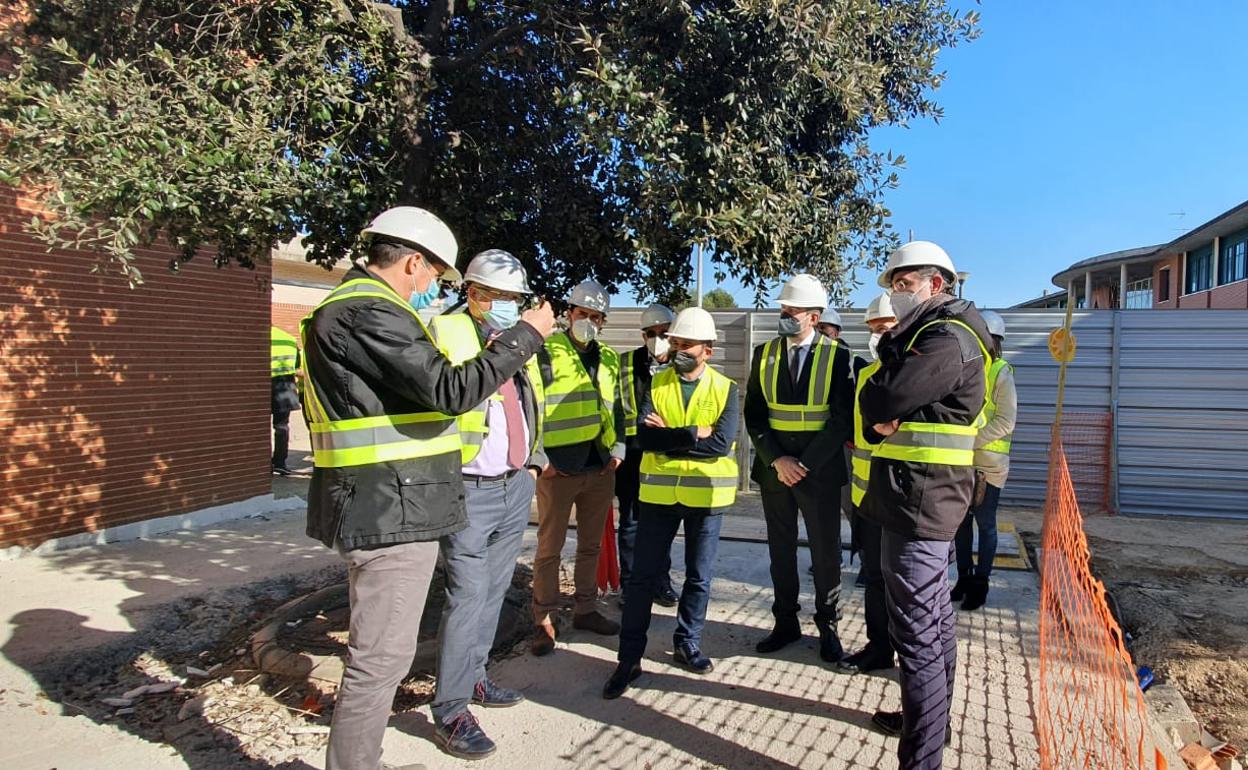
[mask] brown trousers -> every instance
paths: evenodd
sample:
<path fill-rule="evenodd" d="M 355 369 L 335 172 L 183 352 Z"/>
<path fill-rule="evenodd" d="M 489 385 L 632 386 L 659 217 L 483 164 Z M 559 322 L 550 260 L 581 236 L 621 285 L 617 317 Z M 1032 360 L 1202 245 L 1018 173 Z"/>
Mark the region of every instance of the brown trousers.
<path fill-rule="evenodd" d="M 607 519 L 613 502 L 615 475 L 614 470 L 601 473 L 598 469 L 582 474 L 538 478 L 537 497 L 539 517 L 537 550 L 533 570 L 533 609 L 535 621 L 541 623 L 559 608 L 559 589 L 560 556 L 565 542 L 573 506 L 576 510 L 577 542 L 574 572 L 575 594 L 574 614 L 581 615 L 595 610 L 597 595 L 596 575 L 600 550 Z"/>

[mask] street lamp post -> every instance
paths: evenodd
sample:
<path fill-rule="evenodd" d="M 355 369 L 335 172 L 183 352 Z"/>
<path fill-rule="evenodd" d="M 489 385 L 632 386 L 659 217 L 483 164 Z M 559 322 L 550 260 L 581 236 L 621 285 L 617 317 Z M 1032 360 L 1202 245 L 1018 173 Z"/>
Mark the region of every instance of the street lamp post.
<path fill-rule="evenodd" d="M 958 297 L 960 300 L 963 296 L 963 286 L 970 277 L 970 273 L 965 271 L 961 271 L 957 273 L 958 285 Z"/>

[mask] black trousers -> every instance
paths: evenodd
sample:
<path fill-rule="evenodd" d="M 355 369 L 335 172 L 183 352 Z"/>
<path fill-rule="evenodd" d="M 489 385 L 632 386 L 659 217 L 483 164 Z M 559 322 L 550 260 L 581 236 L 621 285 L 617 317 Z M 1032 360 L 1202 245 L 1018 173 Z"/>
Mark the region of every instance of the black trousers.
<path fill-rule="evenodd" d="M 860 570 L 865 582 L 864 613 L 868 648 L 881 655 L 892 655 L 894 651 L 889 631 L 889 616 L 884 579 L 881 566 L 881 552 L 880 548 L 882 529 L 878 523 L 856 514 L 857 530 L 860 546 Z"/>
<path fill-rule="evenodd" d="M 778 622 L 795 620 L 801 608 L 798 602 L 800 588 L 797 561 L 799 511 L 805 523 L 813 565 L 815 589 L 815 622 L 821 631 L 834 630 L 840 617 L 841 565 L 840 488 L 808 477 L 792 488 L 785 486 L 770 468 L 766 473 L 759 481 L 767 531 L 771 574 L 774 589 L 773 614 Z"/>
<path fill-rule="evenodd" d="M 291 412 L 299 407 L 299 400 L 293 376 L 271 378 L 271 405 L 273 432 L 273 453 L 271 461 L 274 466 L 285 467 L 287 460 L 289 444 L 289 420 Z"/>

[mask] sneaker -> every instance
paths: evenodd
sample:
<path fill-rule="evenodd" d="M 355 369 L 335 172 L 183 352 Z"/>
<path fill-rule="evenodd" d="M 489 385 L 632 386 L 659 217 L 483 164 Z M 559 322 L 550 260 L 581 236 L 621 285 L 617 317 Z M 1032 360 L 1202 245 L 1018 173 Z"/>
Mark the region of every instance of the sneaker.
<path fill-rule="evenodd" d="M 620 663 L 604 686 L 602 694 L 604 699 L 617 699 L 629 688 L 630 683 L 640 677 L 642 670 L 639 663 Z"/>
<path fill-rule="evenodd" d="M 620 629 L 619 623 L 609 619 L 596 611 L 573 616 L 573 628 L 580 630 L 586 630 L 597 634 L 609 636 L 618 634 Z"/>
<path fill-rule="evenodd" d="M 272 473 L 279 476 L 289 476 L 294 472 L 284 465 L 272 464 L 271 469 Z"/>
<path fill-rule="evenodd" d="M 882 732 L 891 736 L 900 736 L 903 728 L 903 718 L 901 712 L 893 712 L 877 711 L 872 717 L 871 722 Z M 951 725 L 947 725 L 945 735 L 945 746 L 950 745 L 952 738 Z"/>
<path fill-rule="evenodd" d="M 679 596 L 670 585 L 656 592 L 653 600 L 655 604 L 664 607 L 675 607 L 679 600 Z"/>
<path fill-rule="evenodd" d="M 696 674 L 703 675 L 711 672 L 714 668 L 712 660 L 701 652 L 698 647 L 686 642 L 675 646 L 673 659 L 676 664 Z"/>
<path fill-rule="evenodd" d="M 896 665 L 894 657 L 891 653 L 886 655 L 880 653 L 867 646 L 866 648 L 843 658 L 837 665 L 839 671 L 849 674 L 859 674 L 879 670 L 891 669 Z"/>
<path fill-rule="evenodd" d="M 773 653 L 794 642 L 798 641 L 803 637 L 799 621 L 793 620 L 788 622 L 778 622 L 770 634 L 758 642 L 755 648 L 758 653 L 765 654 Z"/>
<path fill-rule="evenodd" d="M 455 757 L 468 760 L 482 759 L 491 755 L 496 751 L 496 744 L 484 734 L 476 718 L 469 711 L 465 710 L 446 723 L 435 727 L 435 740 L 445 752 Z"/>
<path fill-rule="evenodd" d="M 489 708 L 501 708 L 514 706 L 525 700 L 524 695 L 518 691 L 505 688 L 499 686 L 486 677 L 475 685 L 471 701 L 475 704 Z"/>

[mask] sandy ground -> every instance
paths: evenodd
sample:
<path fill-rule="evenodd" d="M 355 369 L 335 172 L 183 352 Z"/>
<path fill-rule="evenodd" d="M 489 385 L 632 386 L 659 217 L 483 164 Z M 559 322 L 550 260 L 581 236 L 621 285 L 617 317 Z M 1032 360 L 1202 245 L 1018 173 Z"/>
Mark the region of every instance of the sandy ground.
<path fill-rule="evenodd" d="M 1135 664 L 1152 668 L 1160 680 L 1177 686 L 1207 731 L 1244 749 L 1248 742 L 1248 523 L 1093 516 L 1085 520 L 1094 571 L 1104 582 L 1117 606 L 1122 625 L 1134 637 L 1130 648 Z M 1037 512 L 1010 512 L 1030 542 L 1039 542 L 1040 518 Z"/>

